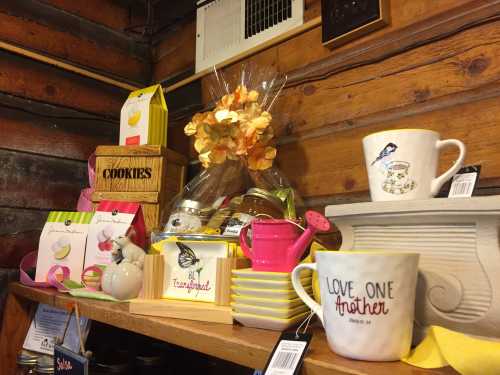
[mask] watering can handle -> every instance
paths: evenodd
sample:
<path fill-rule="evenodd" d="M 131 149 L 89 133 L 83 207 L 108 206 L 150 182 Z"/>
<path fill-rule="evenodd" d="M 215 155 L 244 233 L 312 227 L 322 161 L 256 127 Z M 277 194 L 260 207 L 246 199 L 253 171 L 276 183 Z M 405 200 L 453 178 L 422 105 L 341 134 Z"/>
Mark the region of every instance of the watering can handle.
<path fill-rule="evenodd" d="M 251 260 L 253 255 L 250 247 L 248 246 L 247 241 L 247 236 L 248 230 L 250 226 L 249 223 L 242 228 L 239 235 L 240 245 L 245 256 Z"/>

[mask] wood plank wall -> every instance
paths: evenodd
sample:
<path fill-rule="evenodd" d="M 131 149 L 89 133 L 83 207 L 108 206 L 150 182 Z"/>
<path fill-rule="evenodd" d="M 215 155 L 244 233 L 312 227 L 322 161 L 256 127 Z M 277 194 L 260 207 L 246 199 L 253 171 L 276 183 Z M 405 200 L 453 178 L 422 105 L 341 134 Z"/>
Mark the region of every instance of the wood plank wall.
<path fill-rule="evenodd" d="M 117 144 L 119 111 L 128 93 L 122 89 L 8 52 L 0 49 L 0 244 L 0 267 L 16 267 L 23 252 L 36 247 L 37 238 L 49 210 L 75 210 L 80 190 L 88 184 L 86 160 L 98 144 Z M 0 40 L 125 82 L 131 82 L 139 86 L 149 83 L 151 78 L 151 60 L 149 43 L 140 36 L 126 31 L 127 27 L 145 23 L 142 7 L 138 8 L 113 0 L 2 0 L 0 4 Z"/>
<path fill-rule="evenodd" d="M 439 131 L 443 138 L 459 138 L 468 146 L 467 164 L 481 164 L 483 168 L 481 185 L 486 192 L 495 191 L 500 177 L 500 126 L 499 122 L 500 36 L 500 1 L 490 0 L 390 0 L 390 26 L 334 50 L 322 47 L 320 26 L 252 56 L 243 61 L 274 66 L 277 70 L 288 74 L 288 82 L 274 110 L 279 137 L 278 164 L 311 206 L 321 209 L 324 205 L 367 200 L 367 178 L 363 158 L 361 140 L 366 134 L 385 129 L 408 128 L 427 128 Z M 194 66 L 194 20 L 184 20 L 175 32 L 157 47 L 152 74 L 159 80 L 174 76 Z M 320 0 L 308 0 L 306 4 L 306 20 L 319 14 Z M 209 105 L 209 77 L 201 79 L 203 103 Z M 456 155 L 451 151 L 445 151 L 440 168 L 444 171 Z M 228 73 L 239 69 L 240 62 L 224 69 Z"/>

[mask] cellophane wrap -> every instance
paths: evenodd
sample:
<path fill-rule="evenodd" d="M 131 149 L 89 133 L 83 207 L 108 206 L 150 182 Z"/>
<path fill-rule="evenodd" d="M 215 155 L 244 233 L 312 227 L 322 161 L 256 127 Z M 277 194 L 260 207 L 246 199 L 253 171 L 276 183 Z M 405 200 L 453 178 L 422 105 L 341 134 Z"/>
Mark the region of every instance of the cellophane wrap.
<path fill-rule="evenodd" d="M 284 175 L 274 164 L 277 151 L 275 147 L 274 128 L 278 122 L 277 118 L 279 114 L 274 114 L 272 110 L 286 81 L 286 76 L 277 74 L 271 67 L 260 68 L 244 65 L 239 71 L 227 79 L 221 71 L 215 69 L 209 80 L 210 84 L 209 89 L 213 104 L 213 110 L 195 114 L 185 128 L 186 135 L 192 137 L 202 169 L 184 188 L 182 192 L 167 207 L 168 212 L 175 213 L 185 201 L 195 202 L 202 211 L 202 228 L 194 230 L 188 226 L 180 226 L 175 232 L 180 233 L 192 233 L 219 234 L 213 232 L 214 228 L 205 227 L 215 211 L 233 197 L 243 196 L 251 188 L 265 189 L 281 200 L 285 218 L 296 220 L 298 215 L 295 207 L 300 210 L 301 200 Z M 169 232 L 173 229 L 168 220 L 162 230 Z"/>

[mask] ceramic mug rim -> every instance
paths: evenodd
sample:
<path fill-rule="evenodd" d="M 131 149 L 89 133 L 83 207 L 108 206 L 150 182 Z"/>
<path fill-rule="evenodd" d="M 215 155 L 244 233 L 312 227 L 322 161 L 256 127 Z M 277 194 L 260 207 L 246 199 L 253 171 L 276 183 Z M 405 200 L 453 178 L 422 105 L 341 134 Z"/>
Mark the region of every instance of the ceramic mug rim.
<path fill-rule="evenodd" d="M 404 128 L 402 129 L 395 129 L 385 130 L 369 134 L 363 138 L 363 141 L 367 140 L 368 138 L 378 136 L 385 133 L 398 132 L 423 132 L 432 133 L 438 136 L 439 139 L 439 133 L 436 131 L 428 129 L 412 128 Z"/>
<path fill-rule="evenodd" d="M 348 254 L 353 255 L 360 255 L 383 256 L 399 256 L 403 257 L 408 256 L 415 256 L 419 257 L 420 253 L 408 251 L 409 252 L 401 251 L 374 250 L 336 250 L 332 251 L 332 250 L 319 249 L 315 251 L 315 258 L 317 254 L 329 254 L 344 255 Z"/>

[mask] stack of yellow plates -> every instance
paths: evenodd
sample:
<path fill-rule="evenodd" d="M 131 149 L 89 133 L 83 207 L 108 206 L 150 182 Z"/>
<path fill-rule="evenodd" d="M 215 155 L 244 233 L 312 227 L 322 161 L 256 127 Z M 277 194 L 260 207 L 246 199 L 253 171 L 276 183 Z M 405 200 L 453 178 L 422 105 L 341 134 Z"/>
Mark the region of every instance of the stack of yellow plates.
<path fill-rule="evenodd" d="M 260 272 L 249 269 L 238 269 L 232 271 L 232 302 L 233 318 L 245 326 L 281 331 L 300 323 L 307 317 L 309 309 L 296 294 L 290 278 L 291 273 L 269 272 Z M 301 275 L 301 279 L 306 291 L 312 294 L 311 273 L 306 270 Z"/>

